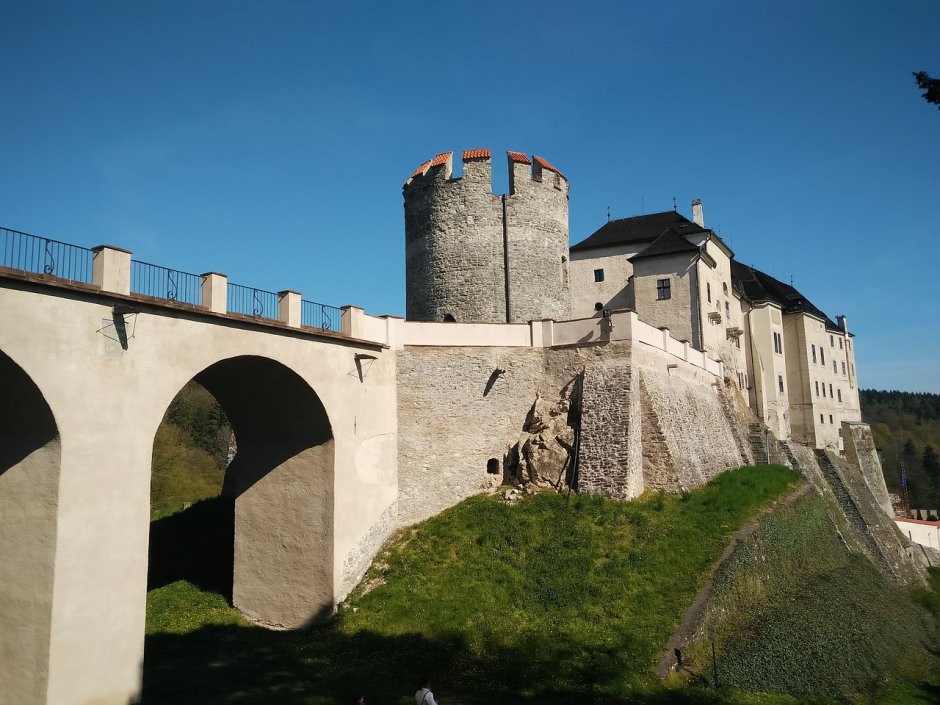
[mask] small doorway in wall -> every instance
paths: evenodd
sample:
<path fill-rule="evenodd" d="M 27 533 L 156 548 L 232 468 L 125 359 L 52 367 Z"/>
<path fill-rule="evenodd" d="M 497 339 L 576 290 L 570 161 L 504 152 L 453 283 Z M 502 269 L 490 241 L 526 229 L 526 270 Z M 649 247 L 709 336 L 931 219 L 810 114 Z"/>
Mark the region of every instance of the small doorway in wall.
<path fill-rule="evenodd" d="M 496 458 L 490 458 L 487 462 L 487 473 L 491 475 L 495 475 L 500 473 L 500 461 Z"/>

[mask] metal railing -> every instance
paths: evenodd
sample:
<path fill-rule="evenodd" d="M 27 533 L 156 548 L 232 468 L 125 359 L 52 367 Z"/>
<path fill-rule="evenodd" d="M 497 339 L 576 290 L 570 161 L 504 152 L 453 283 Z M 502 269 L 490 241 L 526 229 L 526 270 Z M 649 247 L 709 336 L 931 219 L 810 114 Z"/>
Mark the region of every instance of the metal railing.
<path fill-rule="evenodd" d="M 136 260 L 131 260 L 131 279 L 130 288 L 131 292 L 166 300 L 195 305 L 201 304 L 203 280 L 201 276 Z"/>
<path fill-rule="evenodd" d="M 0 266 L 21 271 L 52 276 L 71 281 L 92 283 L 93 267 L 93 253 L 90 249 L 6 228 L 0 228 Z"/>
<path fill-rule="evenodd" d="M 278 320 L 278 297 L 276 293 L 232 283 L 227 283 L 227 312 L 235 313 L 274 320 Z"/>
<path fill-rule="evenodd" d="M 301 324 L 304 326 L 339 332 L 341 325 L 341 309 L 337 307 L 331 306 L 308 300 L 302 300 L 301 305 Z"/>

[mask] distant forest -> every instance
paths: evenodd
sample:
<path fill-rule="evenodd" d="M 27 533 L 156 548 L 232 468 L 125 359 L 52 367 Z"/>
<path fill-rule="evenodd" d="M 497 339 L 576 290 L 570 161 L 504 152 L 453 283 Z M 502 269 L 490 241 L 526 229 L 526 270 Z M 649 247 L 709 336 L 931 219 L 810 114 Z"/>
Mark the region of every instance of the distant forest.
<path fill-rule="evenodd" d="M 940 509 L 940 405 L 940 394 L 893 391 L 860 390 L 860 401 L 863 420 L 871 426 L 876 446 L 881 451 L 884 474 L 890 492 L 899 491 L 901 466 L 906 472 L 911 509 Z"/>

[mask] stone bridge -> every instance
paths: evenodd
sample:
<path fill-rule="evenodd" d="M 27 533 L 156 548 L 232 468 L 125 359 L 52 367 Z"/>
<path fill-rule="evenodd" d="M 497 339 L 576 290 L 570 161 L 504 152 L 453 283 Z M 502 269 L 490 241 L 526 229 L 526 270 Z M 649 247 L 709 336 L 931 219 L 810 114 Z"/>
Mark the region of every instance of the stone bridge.
<path fill-rule="evenodd" d="M 303 326 L 299 293 L 279 292 L 276 315 L 266 319 L 227 311 L 233 291 L 221 274 L 202 274 L 196 303 L 131 293 L 131 253 L 105 246 L 90 251 L 87 281 L 69 281 L 24 265 L 0 270 L 0 678 L 2 703 L 125 704 L 138 699 L 142 672 L 147 582 L 151 453 L 155 434 L 170 401 L 193 378 L 219 399 L 234 428 L 238 451 L 226 474 L 226 489 L 235 496 L 233 603 L 257 623 L 293 629 L 326 618 L 358 579 L 376 548 L 394 525 L 398 481 L 395 361 L 387 346 L 351 336 L 349 306 L 342 313 L 346 333 Z"/>

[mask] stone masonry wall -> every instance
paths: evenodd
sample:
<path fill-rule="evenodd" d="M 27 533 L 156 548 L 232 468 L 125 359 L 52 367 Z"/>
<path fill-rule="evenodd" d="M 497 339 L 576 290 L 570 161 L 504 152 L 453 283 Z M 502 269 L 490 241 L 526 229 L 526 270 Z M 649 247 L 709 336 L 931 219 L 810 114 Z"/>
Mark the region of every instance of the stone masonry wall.
<path fill-rule="evenodd" d="M 893 517 L 894 512 L 884 479 L 882 467 L 878 457 L 870 427 L 866 424 L 844 422 L 841 424 L 846 458 L 858 471 L 862 479 L 872 493 L 877 503 L 885 514 L 889 517 Z"/>
<path fill-rule="evenodd" d="M 507 452 L 517 441 L 537 394 L 553 401 L 583 368 L 585 373 L 580 490 L 626 500 L 652 488 L 678 491 L 700 485 L 724 470 L 744 464 L 711 375 L 643 344 L 610 343 L 550 349 L 517 348 L 407 347 L 398 353 L 399 471 L 399 523 L 404 526 L 421 521 L 470 496 L 500 484 Z M 487 473 L 488 460 L 497 459 L 500 473 Z"/>

